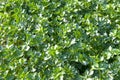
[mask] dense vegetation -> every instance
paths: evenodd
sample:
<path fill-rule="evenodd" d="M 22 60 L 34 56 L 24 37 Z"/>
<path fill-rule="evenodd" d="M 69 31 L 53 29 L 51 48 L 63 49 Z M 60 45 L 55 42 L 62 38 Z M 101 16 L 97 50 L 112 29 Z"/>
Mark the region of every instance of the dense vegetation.
<path fill-rule="evenodd" d="M 120 78 L 120 0 L 0 0 L 0 80 L 119 80 Z"/>

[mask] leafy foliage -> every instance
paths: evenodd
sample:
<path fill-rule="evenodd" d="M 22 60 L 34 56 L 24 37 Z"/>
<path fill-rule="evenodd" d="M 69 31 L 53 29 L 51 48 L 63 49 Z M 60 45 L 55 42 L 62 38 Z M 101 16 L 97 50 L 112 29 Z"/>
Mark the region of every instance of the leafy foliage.
<path fill-rule="evenodd" d="M 75 80 L 119 80 L 120 76 L 120 18 L 120 0 L 0 0 L 0 58 L 0 79 L 2 80 L 6 79 L 7 80 L 12 80 L 16 79 L 24 80 L 22 79 L 29 80 Z"/>

